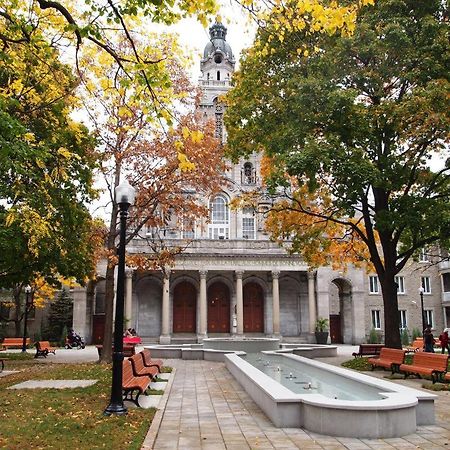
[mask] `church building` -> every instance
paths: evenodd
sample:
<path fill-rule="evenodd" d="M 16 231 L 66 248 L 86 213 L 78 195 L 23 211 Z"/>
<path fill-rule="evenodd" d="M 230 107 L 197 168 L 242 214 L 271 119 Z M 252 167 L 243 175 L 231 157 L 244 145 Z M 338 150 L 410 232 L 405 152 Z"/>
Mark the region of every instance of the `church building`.
<path fill-rule="evenodd" d="M 209 204 L 210 218 L 206 226 L 187 230 L 172 229 L 167 237 L 175 243 L 193 240 L 184 252 L 176 257 L 175 265 L 163 276 L 161 272 L 141 272 L 126 270 L 126 284 L 125 315 L 128 326 L 134 328 L 146 343 L 156 342 L 164 344 L 201 342 L 205 337 L 226 336 L 272 336 L 297 342 L 315 342 L 314 332 L 317 317 L 329 319 L 331 342 L 352 344 L 365 343 L 372 329 L 381 335 L 384 325 L 381 290 L 376 275 L 351 267 L 343 273 L 327 267 L 312 270 L 299 255 L 291 255 L 270 240 L 261 218 L 251 209 L 230 209 L 230 200 L 242 193 L 261 186 L 259 156 L 255 154 L 232 165 L 227 174 L 229 181 L 216 196 L 204 200 Z M 421 261 L 412 263 L 398 277 L 400 314 L 399 326 L 410 330 L 421 327 L 419 287 L 423 287 L 424 311 L 437 330 L 450 325 L 450 264 L 431 265 Z M 226 142 L 226 131 L 223 126 L 224 106 L 220 99 L 230 88 L 235 65 L 235 56 L 226 39 L 227 29 L 219 22 L 210 27 L 210 39 L 206 44 L 200 64 L 201 74 L 199 84 L 203 94 L 199 112 L 206 118 L 215 120 L 217 138 Z M 104 282 L 99 268 L 98 279 L 74 291 L 74 329 L 90 343 L 101 343 L 104 326 Z M 128 253 L 144 253 L 147 245 L 145 239 L 136 238 L 127 247 Z M 268 198 L 266 206 L 262 200 L 261 208 L 271 207 Z"/>

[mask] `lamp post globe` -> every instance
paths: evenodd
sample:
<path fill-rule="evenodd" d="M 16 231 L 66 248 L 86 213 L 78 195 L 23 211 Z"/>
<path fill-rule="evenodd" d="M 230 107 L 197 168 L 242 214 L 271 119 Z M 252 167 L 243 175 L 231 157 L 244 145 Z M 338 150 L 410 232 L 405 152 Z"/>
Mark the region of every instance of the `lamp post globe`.
<path fill-rule="evenodd" d="M 127 414 L 127 408 L 124 406 L 122 392 L 123 345 L 124 303 L 125 263 L 126 222 L 127 220 L 129 207 L 134 204 L 135 196 L 135 190 L 126 179 L 115 188 L 115 201 L 119 208 L 120 225 L 118 256 L 117 288 L 114 331 L 114 347 L 112 357 L 112 381 L 110 402 L 103 413 L 106 415 L 123 415 Z"/>
<path fill-rule="evenodd" d="M 425 329 L 427 324 L 426 324 L 424 307 L 423 298 L 424 290 L 423 286 L 420 286 L 419 291 L 420 298 L 421 304 L 422 323 L 422 333 Z"/>
<path fill-rule="evenodd" d="M 25 302 L 24 317 L 24 326 L 23 337 L 22 348 L 22 352 L 26 352 L 27 327 L 28 316 L 28 312 L 30 305 L 30 294 L 32 289 L 30 285 L 27 285 L 24 289 L 26 296 Z"/>

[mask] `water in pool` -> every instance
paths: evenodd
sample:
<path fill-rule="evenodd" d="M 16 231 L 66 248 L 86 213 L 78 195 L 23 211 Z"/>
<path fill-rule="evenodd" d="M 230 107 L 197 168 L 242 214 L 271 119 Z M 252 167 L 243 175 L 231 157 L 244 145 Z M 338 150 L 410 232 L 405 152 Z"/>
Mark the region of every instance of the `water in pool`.
<path fill-rule="evenodd" d="M 278 355 L 272 355 L 260 353 L 254 353 L 243 356 L 246 361 L 293 392 L 300 394 L 318 393 L 322 395 L 333 399 L 358 401 L 359 400 L 380 400 L 386 397 L 379 394 L 379 388 L 348 379 L 338 374 L 331 373 L 320 368 L 316 367 Z"/>

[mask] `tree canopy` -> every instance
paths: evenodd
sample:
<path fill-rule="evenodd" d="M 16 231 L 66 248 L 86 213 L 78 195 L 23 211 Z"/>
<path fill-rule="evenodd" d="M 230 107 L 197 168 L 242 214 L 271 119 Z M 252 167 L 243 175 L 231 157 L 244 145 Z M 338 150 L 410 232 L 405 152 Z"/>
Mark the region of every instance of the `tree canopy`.
<path fill-rule="evenodd" d="M 3 247 L 0 256 L 0 286 L 10 287 L 19 282 L 30 282 L 39 274 L 54 282 L 57 274 L 68 277 L 73 276 L 81 281 L 92 272 L 92 246 L 89 238 L 91 226 L 90 217 L 85 204 L 95 194 L 92 185 L 92 172 L 95 165 L 94 141 L 86 128 L 70 119 L 70 113 L 77 103 L 73 93 L 76 83 L 69 67 L 59 61 L 59 53 L 46 40 L 44 35 L 40 34 L 41 43 L 38 48 L 26 42 L 5 42 L 0 51 L 0 165 L 0 239 Z"/>
<path fill-rule="evenodd" d="M 276 237 L 292 236 L 295 250 L 301 251 L 304 243 L 315 243 L 317 252 L 321 250 L 324 237 L 348 242 L 352 239 L 363 243 L 380 280 L 384 299 L 386 345 L 400 347 L 397 298 L 394 277 L 419 248 L 435 243 L 448 247 L 450 239 L 450 191 L 448 149 L 449 113 L 448 108 L 449 78 L 449 46 L 445 7 L 442 1 L 388 0 L 360 10 L 353 35 L 300 32 L 288 33 L 281 42 L 272 39 L 274 29 L 270 24 L 258 34 L 254 48 L 247 53 L 236 80 L 236 87 L 227 98 L 230 105 L 226 117 L 230 151 L 233 156 L 261 150 L 267 155 L 266 174 L 267 189 L 274 193 L 280 186 L 285 188 L 284 204 L 275 205 L 279 220 L 274 216 L 270 223 Z M 302 226 L 292 218 L 295 214 L 309 216 L 309 226 Z M 440 157 L 441 164 L 438 169 L 429 165 L 433 156 Z M 307 47 L 307 52 L 297 53 L 299 46 Z M 265 56 L 257 49 L 269 47 Z"/>

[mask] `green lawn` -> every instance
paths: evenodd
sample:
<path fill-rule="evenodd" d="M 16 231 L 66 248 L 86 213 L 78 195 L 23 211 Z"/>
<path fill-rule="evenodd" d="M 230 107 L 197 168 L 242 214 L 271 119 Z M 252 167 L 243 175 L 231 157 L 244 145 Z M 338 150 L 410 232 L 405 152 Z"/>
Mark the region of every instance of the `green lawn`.
<path fill-rule="evenodd" d="M 0 415 L 1 419 L 0 448 L 11 449 L 37 448 L 56 449 L 92 449 L 96 448 L 119 449 L 139 449 L 150 426 L 156 409 L 145 409 L 130 408 L 127 416 L 118 417 L 104 417 L 103 412 L 109 402 L 111 381 L 111 366 L 96 364 L 44 364 L 32 361 L 11 361 L 7 363 L 7 370 L 17 369 L 21 372 L 0 378 Z M 91 387 L 72 389 L 61 389 L 7 390 L 6 387 L 28 380 L 42 380 L 44 379 L 97 379 L 97 383 Z"/>

